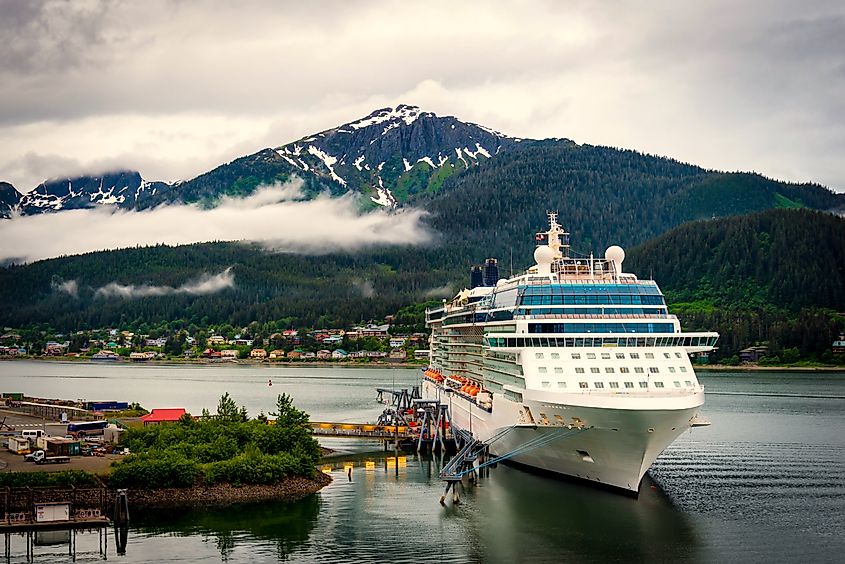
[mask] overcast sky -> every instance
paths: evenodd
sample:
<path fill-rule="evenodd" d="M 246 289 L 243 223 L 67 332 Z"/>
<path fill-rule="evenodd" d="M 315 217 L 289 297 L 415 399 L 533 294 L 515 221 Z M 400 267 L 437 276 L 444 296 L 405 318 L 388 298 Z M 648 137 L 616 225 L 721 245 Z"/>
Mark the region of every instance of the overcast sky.
<path fill-rule="evenodd" d="M 779 179 L 819 182 L 845 192 L 845 2 L 763 0 L 703 2 L 654 1 L 442 2 L 373 1 L 157 2 L 0 0 L 0 177 L 26 192 L 46 177 L 125 167 L 139 170 L 149 180 L 187 179 L 234 158 L 349 121 L 380 107 L 406 102 L 522 137 L 568 137 L 578 142 L 632 148 L 723 170 L 754 170 Z"/>

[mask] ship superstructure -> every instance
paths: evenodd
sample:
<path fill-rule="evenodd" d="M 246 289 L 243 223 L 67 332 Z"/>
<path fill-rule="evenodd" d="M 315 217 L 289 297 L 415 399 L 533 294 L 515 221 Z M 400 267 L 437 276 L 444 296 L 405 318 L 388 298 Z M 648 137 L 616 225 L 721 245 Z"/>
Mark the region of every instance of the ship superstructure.
<path fill-rule="evenodd" d="M 569 234 L 557 223 L 557 214 L 549 213 L 550 229 L 536 235 L 535 264 L 522 274 L 458 293 L 452 300 L 427 311 L 427 323 L 431 328 L 431 363 L 423 377 L 423 396 L 449 403 L 453 423 L 489 444 L 490 453 L 525 465 L 637 492 L 641 478 L 659 454 L 681 433 L 700 422 L 699 413 L 705 394 L 695 375 L 690 356 L 712 351 L 719 334 L 712 332 L 682 332 L 678 318 L 668 313 L 663 295 L 656 283 L 622 271 L 624 251 L 615 245 L 607 249 L 604 257 L 576 256 L 569 247 Z"/>

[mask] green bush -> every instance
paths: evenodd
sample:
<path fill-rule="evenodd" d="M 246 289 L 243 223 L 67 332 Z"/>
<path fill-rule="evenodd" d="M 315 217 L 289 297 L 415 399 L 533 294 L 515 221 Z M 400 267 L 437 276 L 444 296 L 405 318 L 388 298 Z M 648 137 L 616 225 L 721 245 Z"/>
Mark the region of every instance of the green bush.
<path fill-rule="evenodd" d="M 278 422 L 274 426 L 258 420 L 244 421 L 235 402 L 225 394 L 220 403 L 225 403 L 222 416 L 197 420 L 185 416 L 177 423 L 129 429 L 124 443 L 133 454 L 113 464 L 110 480 L 113 486 L 145 488 L 182 487 L 194 485 L 200 479 L 210 484 L 226 482 L 236 484 L 269 484 L 291 475 L 313 476 L 320 454 L 320 448 L 307 426 L 308 415 L 295 408 L 287 396 L 279 396 L 277 403 Z"/>
<path fill-rule="evenodd" d="M 151 488 L 187 487 L 195 485 L 199 472 L 199 466 L 196 461 L 190 460 L 181 455 L 172 452 L 152 451 L 147 453 L 131 455 L 113 464 L 112 471 L 109 478 L 110 485 L 114 487 Z"/>
<path fill-rule="evenodd" d="M 0 487 L 25 487 L 62 486 L 81 486 L 94 485 L 96 482 L 94 475 L 84 471 L 76 470 L 67 470 L 69 471 L 49 472 L 12 472 L 0 474 Z"/>

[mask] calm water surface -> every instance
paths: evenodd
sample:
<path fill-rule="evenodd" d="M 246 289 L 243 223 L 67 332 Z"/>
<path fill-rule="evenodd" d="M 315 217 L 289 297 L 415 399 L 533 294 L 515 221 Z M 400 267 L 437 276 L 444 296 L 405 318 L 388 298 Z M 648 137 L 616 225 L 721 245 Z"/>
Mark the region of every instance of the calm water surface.
<path fill-rule="evenodd" d="M 110 538 L 109 559 L 121 562 L 273 562 L 440 561 L 449 562 L 672 561 L 699 562 L 842 561 L 845 539 L 845 374 L 700 373 L 707 390 L 705 413 L 714 425 L 686 433 L 660 457 L 644 481 L 638 500 L 498 465 L 481 483 L 462 492 L 463 505 L 443 508 L 438 503 L 442 490 L 437 461 L 408 455 L 397 459 L 380 451 L 379 444 L 336 440 L 326 444 L 339 452 L 327 461 L 335 481 L 316 495 L 295 504 L 275 503 L 214 510 L 134 514 L 126 555 L 117 556 Z M 373 421 L 383 407 L 375 402 L 374 387 L 408 386 L 416 381 L 417 370 L 341 368 L 178 367 L 68 364 L 24 361 L 0 363 L 0 389 L 47 397 L 137 401 L 146 407 L 184 407 L 197 414 L 204 406 L 213 411 L 221 394 L 227 391 L 252 414 L 272 410 L 276 393 L 287 392 L 317 420 Z M 96 560 L 97 535 L 79 535 L 76 542 L 80 561 Z M 36 547 L 36 559 L 46 562 L 62 561 L 54 548 Z M 24 558 L 24 541 L 12 539 L 13 560 Z M 351 482 L 344 470 L 353 467 Z"/>

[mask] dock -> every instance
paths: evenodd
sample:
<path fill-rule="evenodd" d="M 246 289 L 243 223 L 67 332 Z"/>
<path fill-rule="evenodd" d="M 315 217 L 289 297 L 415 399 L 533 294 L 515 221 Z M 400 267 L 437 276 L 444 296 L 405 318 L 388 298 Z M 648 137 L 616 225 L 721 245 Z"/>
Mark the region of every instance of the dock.
<path fill-rule="evenodd" d="M 381 440 L 410 439 L 417 440 L 420 431 L 415 427 L 404 425 L 387 425 L 360 423 L 311 422 L 312 432 L 315 436 L 334 437 L 346 437 Z"/>
<path fill-rule="evenodd" d="M 116 521 L 109 517 L 110 504 L 107 500 L 108 490 L 104 485 L 90 487 L 40 487 L 2 488 L 3 495 L 2 516 L 0 520 L 0 532 L 5 537 L 4 556 L 8 563 L 12 557 L 12 537 L 21 536 L 26 540 L 26 561 L 30 562 L 48 554 L 36 554 L 36 547 L 67 544 L 67 556 L 75 560 L 77 556 L 76 541 L 77 534 L 94 531 L 99 537 L 98 557 L 107 558 L 108 528 L 115 524 L 118 555 L 125 551 L 128 528 L 128 505 L 126 490 L 118 490 L 113 509 Z"/>
<path fill-rule="evenodd" d="M 339 422 L 309 422 L 313 435 L 317 437 L 350 438 L 376 440 L 384 442 L 385 450 L 391 442 L 394 448 L 413 448 L 417 451 L 438 450 L 455 450 L 455 439 L 452 434 L 450 418 L 447 407 L 436 400 L 422 400 L 418 386 L 414 386 L 410 391 L 406 389 L 397 390 L 386 388 L 377 388 L 377 401 L 388 404 L 375 423 Z"/>

